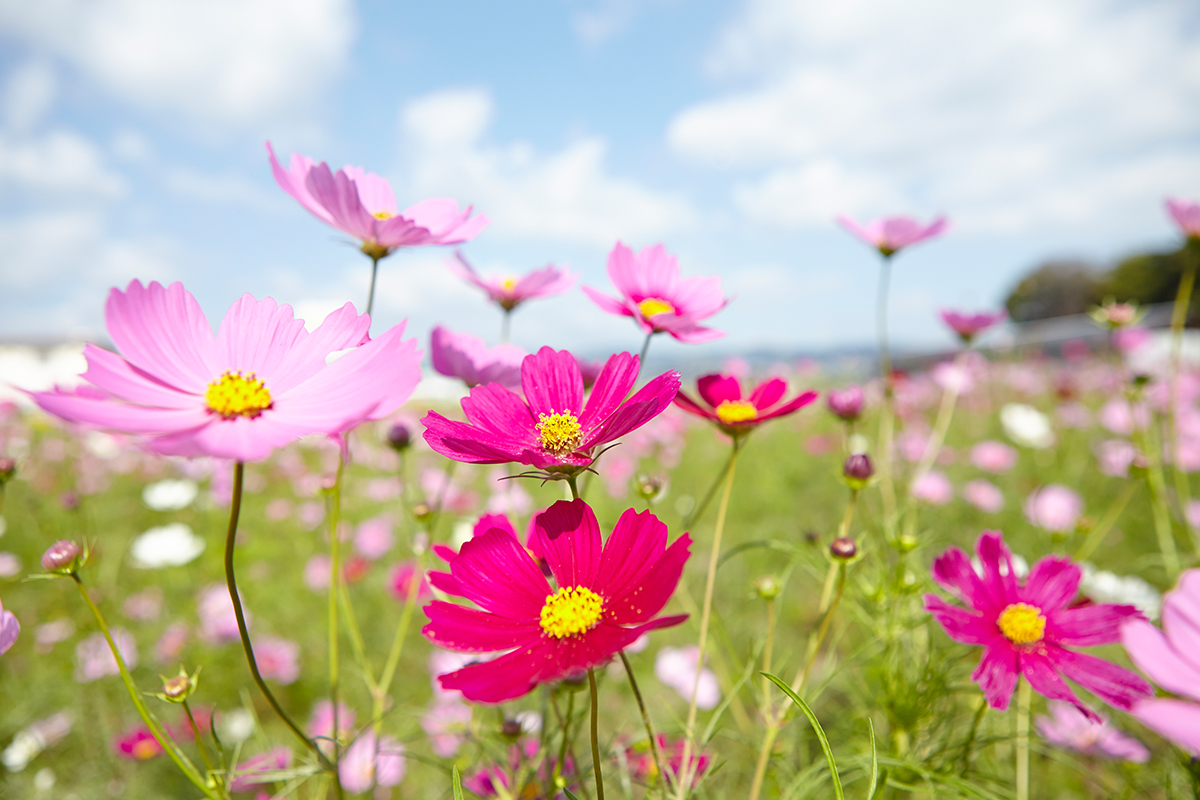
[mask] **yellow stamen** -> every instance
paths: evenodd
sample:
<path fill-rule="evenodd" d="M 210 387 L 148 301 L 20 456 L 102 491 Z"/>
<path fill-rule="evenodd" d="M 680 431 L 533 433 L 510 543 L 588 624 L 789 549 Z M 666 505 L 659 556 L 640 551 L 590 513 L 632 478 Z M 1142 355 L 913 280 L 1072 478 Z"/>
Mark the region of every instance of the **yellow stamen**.
<path fill-rule="evenodd" d="M 131 754 L 138 760 L 147 760 L 156 756 L 160 751 L 158 744 L 155 740 L 142 740 L 134 744 L 131 750 Z"/>
<path fill-rule="evenodd" d="M 382 220 L 386 220 L 391 218 L 396 215 L 392 212 L 384 210 L 373 212 L 373 216 L 377 219 Z"/>
<path fill-rule="evenodd" d="M 757 419 L 758 411 L 753 404 L 747 401 L 731 401 L 725 400 L 716 409 L 716 414 L 721 421 L 727 424 L 733 424 Z"/>
<path fill-rule="evenodd" d="M 518 279 L 514 277 L 507 277 L 501 281 L 501 288 L 505 291 L 511 292 L 515 287 L 518 282 Z"/>
<path fill-rule="evenodd" d="M 219 378 L 210 383 L 205 394 L 205 401 L 210 410 L 227 419 L 243 416 L 256 418 L 265 410 L 271 408 L 273 402 L 270 391 L 265 387 L 262 380 L 257 378 L 254 372 L 250 372 L 243 376 L 242 371 L 233 372 L 227 371 Z"/>
<path fill-rule="evenodd" d="M 1046 624 L 1046 618 L 1038 607 L 1022 603 L 1015 603 L 1006 607 L 998 618 L 998 625 L 1002 633 L 1012 642 L 1018 644 L 1030 644 L 1042 640 Z"/>
<path fill-rule="evenodd" d="M 674 314 L 676 310 L 672 304 L 660 298 L 647 298 L 638 303 L 638 307 L 642 315 L 647 318 L 666 313 Z"/>
<path fill-rule="evenodd" d="M 536 426 L 541 438 L 542 447 L 547 452 L 559 458 L 566 456 L 579 448 L 583 441 L 582 430 L 577 418 L 573 414 L 564 411 L 563 413 L 539 414 L 539 421 Z"/>
<path fill-rule="evenodd" d="M 603 598 L 586 587 L 577 586 L 560 588 L 555 594 L 548 595 L 540 616 L 541 626 L 546 635 L 560 639 L 584 633 L 594 627 L 600 621 L 603 611 Z"/>

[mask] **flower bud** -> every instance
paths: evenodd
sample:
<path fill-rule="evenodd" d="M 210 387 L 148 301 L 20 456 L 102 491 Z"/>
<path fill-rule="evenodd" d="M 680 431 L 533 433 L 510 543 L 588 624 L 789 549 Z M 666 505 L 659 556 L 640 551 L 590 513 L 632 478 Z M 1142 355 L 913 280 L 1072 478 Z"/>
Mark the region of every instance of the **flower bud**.
<path fill-rule="evenodd" d="M 518 720 L 511 718 L 507 718 L 501 723 L 500 732 L 505 739 L 512 740 L 516 740 L 522 732 L 522 728 L 521 724 Z"/>
<path fill-rule="evenodd" d="M 665 476 L 659 475 L 638 474 L 634 480 L 635 490 L 641 498 L 649 502 L 657 502 L 667 495 L 668 480 Z"/>
<path fill-rule="evenodd" d="M 41 563 L 44 569 L 51 572 L 61 572 L 68 573 L 72 571 L 81 551 L 79 545 L 70 540 L 60 540 L 49 547 L 42 556 Z"/>
<path fill-rule="evenodd" d="M 161 676 L 163 683 L 162 691 L 155 696 L 167 702 L 182 703 L 196 690 L 198 683 L 199 667 L 194 675 L 189 676 L 185 669 L 181 666 L 177 675 L 169 678 Z"/>
<path fill-rule="evenodd" d="M 830 547 L 830 553 L 832 557 L 838 560 L 847 561 L 856 557 L 858 553 L 857 545 L 854 539 L 850 537 L 840 537 L 831 542 Z"/>
<path fill-rule="evenodd" d="M 423 520 L 428 517 L 429 517 L 432 511 L 429 505 L 425 503 L 417 503 L 412 510 L 414 515 L 419 519 Z"/>
<path fill-rule="evenodd" d="M 1095 307 L 1088 313 L 1096 324 L 1113 329 L 1128 327 L 1138 322 L 1144 316 L 1144 312 L 1134 303 L 1120 303 L 1114 302 L 1110 299 L 1100 306 Z"/>
<path fill-rule="evenodd" d="M 398 452 L 402 452 L 411 446 L 411 433 L 408 427 L 401 423 L 396 423 L 390 427 L 386 435 L 387 444 L 392 448 Z"/>
<path fill-rule="evenodd" d="M 864 392 L 859 386 L 851 386 L 841 390 L 830 391 L 827 396 L 827 404 L 829 409 L 834 415 L 847 422 L 854 422 L 860 417 L 864 403 Z"/>
<path fill-rule="evenodd" d="M 857 453 L 849 456 L 844 463 L 843 469 L 843 473 L 847 478 L 851 478 L 862 481 L 867 480 L 873 476 L 874 472 L 873 466 L 868 455 L 861 453 Z"/>
<path fill-rule="evenodd" d="M 759 597 L 765 600 L 771 600 L 779 595 L 781 588 L 777 579 L 773 576 L 768 575 L 759 578 L 755 584 L 755 590 Z"/>
<path fill-rule="evenodd" d="M 16 470 L 16 463 L 15 459 L 7 457 L 0 457 L 0 488 L 15 476 Z"/>

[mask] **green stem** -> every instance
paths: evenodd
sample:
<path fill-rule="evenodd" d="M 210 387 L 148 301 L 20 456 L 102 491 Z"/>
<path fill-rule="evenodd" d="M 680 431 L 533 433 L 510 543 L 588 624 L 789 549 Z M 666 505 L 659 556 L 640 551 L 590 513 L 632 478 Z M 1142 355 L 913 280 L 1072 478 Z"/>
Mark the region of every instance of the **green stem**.
<path fill-rule="evenodd" d="M 573 500 L 577 500 L 580 499 L 580 493 L 577 484 L 577 476 L 573 474 L 567 477 L 567 482 L 569 486 Z"/>
<path fill-rule="evenodd" d="M 767 629 L 763 652 L 763 662 L 762 713 L 765 718 L 771 706 L 770 699 L 770 691 L 771 681 L 764 675 L 772 672 L 773 643 L 776 624 L 775 597 L 767 598 Z"/>
<path fill-rule="evenodd" d="M 414 612 L 419 588 L 424 579 L 424 552 L 418 558 L 408 591 L 405 604 L 382 675 L 373 694 L 374 707 L 373 714 L 376 724 L 376 735 L 378 740 L 385 701 L 397 669 L 406 637 Z"/>
<path fill-rule="evenodd" d="M 647 334 L 639 355 L 639 372 L 644 365 L 652 337 L 655 333 L 652 331 Z"/>
<path fill-rule="evenodd" d="M 1090 556 L 1101 543 L 1131 498 L 1137 486 L 1135 481 L 1129 480 L 1125 485 L 1120 494 L 1116 497 L 1103 518 L 1097 523 L 1072 559 L 1077 562 L 1087 560 Z"/>
<path fill-rule="evenodd" d="M 379 258 L 372 255 L 372 268 L 366 310 L 366 312 L 369 316 L 372 312 L 376 281 Z"/>
<path fill-rule="evenodd" d="M 684 529 L 688 529 L 700 520 L 727 475 L 733 460 L 733 452 L 731 451 L 730 457 L 716 476 L 706 493 L 702 501 L 683 521 L 682 525 Z"/>
<path fill-rule="evenodd" d="M 503 312 L 500 337 L 500 342 L 505 344 L 509 342 L 510 336 L 511 319 L 512 309 L 504 309 Z"/>
<path fill-rule="evenodd" d="M 142 700 L 142 695 L 135 683 L 122 656 L 113 639 L 109 628 L 102 614 L 76 573 L 69 575 L 74 581 L 81 595 L 92 612 L 100 627 L 110 648 L 127 691 L 135 707 L 148 729 L 162 748 L 185 776 L 207 797 L 216 800 L 220 798 L 207 784 L 204 778 L 187 757 L 183 754 L 149 711 Z"/>
<path fill-rule="evenodd" d="M 973 717 L 971 726 L 963 749 L 962 760 L 963 764 L 961 774 L 965 777 L 970 767 L 970 760 L 977 734 L 979 726 L 988 707 L 987 703 L 981 696 L 979 699 L 979 706 Z"/>
<path fill-rule="evenodd" d="M 227 587 L 232 601 L 240 637 L 253 680 L 268 703 L 279 717 L 305 746 L 314 753 L 325 769 L 335 771 L 335 767 L 324 755 L 314 741 L 307 736 L 283 709 L 263 679 L 256 662 L 245 619 L 245 615 L 237 588 L 234 566 L 234 550 L 244 482 L 244 462 L 238 461 L 235 465 L 233 492 L 225 549 L 224 561 Z"/>
<path fill-rule="evenodd" d="M 565 786 L 565 782 L 561 777 L 570 742 L 570 726 L 574 708 L 574 691 L 568 693 L 567 709 L 565 716 L 559 718 L 562 734 L 562 740 L 557 760 L 552 773 L 552 790 L 547 792 L 548 796 L 552 796 L 556 791 L 560 790 Z M 557 719 L 557 703 L 552 700 Z"/>
<path fill-rule="evenodd" d="M 189 705 L 185 698 L 181 704 L 191 727 L 196 744 L 207 770 L 212 773 L 214 768 L 202 739 L 202 734 L 195 720 Z"/>
<path fill-rule="evenodd" d="M 330 543 L 330 583 L 328 611 L 329 686 L 332 709 L 332 743 L 334 754 L 333 760 L 335 764 L 340 760 L 339 717 L 340 662 L 339 653 L 339 600 L 341 596 L 341 586 L 340 539 L 339 530 L 341 506 L 341 481 L 343 462 L 340 455 L 334 483 L 327 495 L 327 514 Z M 343 796 L 339 771 L 333 770 L 332 778 L 336 793 L 339 798 Z"/>
<path fill-rule="evenodd" d="M 896 499 L 893 475 L 894 445 L 894 390 L 888 332 L 888 306 L 891 265 L 891 255 L 884 255 L 881 267 L 877 298 L 876 321 L 881 374 L 884 388 L 884 404 L 881 417 L 881 445 L 880 483 L 884 509 L 885 537 L 890 541 L 894 539 L 896 519 Z"/>
<path fill-rule="evenodd" d="M 1188 478 L 1180 467 L 1180 440 L 1178 424 L 1178 416 L 1183 333 L 1196 276 L 1197 264 L 1196 259 L 1190 259 L 1181 280 L 1173 310 L 1171 322 L 1171 358 L 1170 373 L 1171 377 L 1170 418 L 1170 430 L 1172 439 L 1173 473 L 1176 495 L 1184 528 L 1192 539 L 1196 554 L 1200 557 L 1200 538 L 1188 519 L 1187 510 L 1191 498 Z"/>
<path fill-rule="evenodd" d="M 631 665 L 623 649 L 619 654 L 627 675 L 647 733 L 652 754 L 660 781 L 660 788 L 664 800 L 666 800 L 669 789 L 669 777 L 665 771 L 655 734 L 641 693 Z"/>
<path fill-rule="evenodd" d="M 1019 681 L 1017 692 L 1016 725 L 1016 800 L 1029 800 L 1029 730 L 1031 699 L 1031 689 L 1027 680 L 1022 677 Z"/>
<path fill-rule="evenodd" d="M 944 391 L 934 429 L 931 434 L 921 458 L 914 472 L 909 488 L 909 502 L 911 502 L 912 487 L 931 469 L 943 445 L 955 409 L 958 393 L 953 387 L 948 387 Z M 961 372 L 965 367 L 965 358 L 967 351 L 963 350 L 955 360 L 954 368 Z"/>
<path fill-rule="evenodd" d="M 594 777 L 596 786 L 597 800 L 604 800 L 605 796 L 600 757 L 598 734 L 598 691 L 593 669 L 588 669 L 588 677 L 591 703 L 590 710 L 590 737 Z"/>

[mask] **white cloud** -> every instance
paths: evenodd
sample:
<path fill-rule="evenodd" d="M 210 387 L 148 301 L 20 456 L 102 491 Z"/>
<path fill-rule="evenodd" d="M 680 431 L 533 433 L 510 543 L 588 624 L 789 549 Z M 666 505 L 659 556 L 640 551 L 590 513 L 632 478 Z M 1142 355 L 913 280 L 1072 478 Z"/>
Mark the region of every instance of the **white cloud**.
<path fill-rule="evenodd" d="M 0 0 L 0 28 L 68 61 L 93 80 L 120 96 L 155 110 L 182 111 L 210 122 L 244 123 L 273 118 L 307 104 L 317 89 L 341 70 L 357 30 L 352 0 L 59 0 Z"/>
<path fill-rule="evenodd" d="M 17 137 L 0 130 L 0 182 L 15 183 L 38 191 L 73 195 L 114 196 L 123 193 L 126 187 L 124 180 L 105 166 L 101 151 L 87 139 L 70 130 L 54 130 L 36 137 Z"/>
<path fill-rule="evenodd" d="M 1200 180 L 1200 44 L 1193 7 L 1175 0 L 1120 4 L 1081 0 L 1017 0 L 1007 3 L 962 3 L 955 0 L 849 0 L 837 3 L 797 3 L 792 0 L 749 0 L 708 61 L 713 77 L 744 87 L 682 110 L 669 124 L 667 140 L 677 154 L 737 174 L 734 203 L 754 221 L 775 226 L 802 226 L 837 209 L 865 215 L 902 210 L 952 212 L 960 229 L 1030 231 L 1041 225 L 1136 228 L 1160 213 L 1160 197 L 1171 190 L 1194 195 Z"/>
<path fill-rule="evenodd" d="M 540 153 L 527 143 L 495 144 L 485 140 L 496 111 L 491 96 L 482 89 L 443 90 L 414 100 L 401 109 L 401 124 L 406 140 L 404 151 L 417 192 L 453 196 L 473 204 L 494 220 L 494 235 L 529 240 L 573 242 L 608 248 L 618 238 L 637 241 L 657 238 L 669 233 L 694 226 L 696 213 L 682 195 L 656 191 L 630 178 L 611 175 L 605 164 L 608 145 L 603 137 L 592 135 L 575 139 L 556 152 Z"/>
<path fill-rule="evenodd" d="M 43 61 L 33 61 L 18 67 L 8 78 L 5 84 L 4 97 L 2 104 L 3 119 L 7 128 L 18 131 L 25 131 L 33 127 L 42 119 L 52 106 L 57 89 L 57 79 L 51 67 Z"/>
<path fill-rule="evenodd" d="M 179 166 L 165 168 L 163 176 L 167 187 L 177 194 L 215 205 L 237 204 L 265 209 L 278 209 L 290 205 L 283 202 L 281 193 L 264 191 L 259 184 L 255 184 L 240 174 L 231 172 L 210 173 Z"/>

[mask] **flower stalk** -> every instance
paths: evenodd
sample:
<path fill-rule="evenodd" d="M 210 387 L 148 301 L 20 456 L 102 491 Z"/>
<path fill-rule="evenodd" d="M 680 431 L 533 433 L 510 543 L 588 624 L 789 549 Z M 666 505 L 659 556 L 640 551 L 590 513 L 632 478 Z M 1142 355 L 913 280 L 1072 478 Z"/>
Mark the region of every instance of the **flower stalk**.
<path fill-rule="evenodd" d="M 593 668 L 589 669 L 587 673 L 590 695 L 590 738 L 594 777 L 596 788 L 597 800 L 604 800 L 605 796 L 600 757 L 598 734 L 598 692 Z"/>

